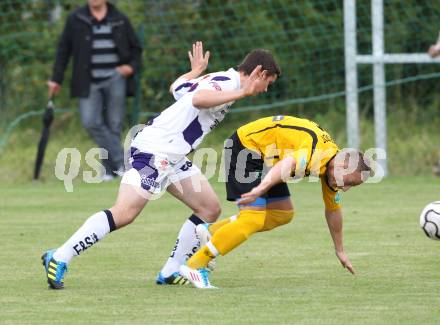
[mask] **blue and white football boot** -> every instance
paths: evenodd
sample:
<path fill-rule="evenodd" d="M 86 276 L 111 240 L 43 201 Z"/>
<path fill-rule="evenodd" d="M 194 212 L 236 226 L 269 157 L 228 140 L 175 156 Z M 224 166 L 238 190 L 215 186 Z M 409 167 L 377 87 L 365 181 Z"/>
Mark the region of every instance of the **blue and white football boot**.
<path fill-rule="evenodd" d="M 67 264 L 63 262 L 57 261 L 53 258 L 53 256 L 55 249 L 48 251 L 44 253 L 42 257 L 41 256 L 43 266 L 45 267 L 45 271 L 48 283 L 50 288 L 55 289 L 64 289 L 64 281 L 63 283 L 64 276 L 67 271 Z"/>
<path fill-rule="evenodd" d="M 159 272 L 156 279 L 156 284 L 161 285 L 182 285 L 189 284 L 188 280 L 183 277 L 177 272 L 174 273 L 168 277 L 164 277 L 161 272 Z"/>
<path fill-rule="evenodd" d="M 211 285 L 209 279 L 209 270 L 205 268 L 197 269 L 192 269 L 186 265 L 181 265 L 180 268 L 180 274 L 190 282 L 197 288 L 202 289 L 217 289 L 217 287 Z"/>

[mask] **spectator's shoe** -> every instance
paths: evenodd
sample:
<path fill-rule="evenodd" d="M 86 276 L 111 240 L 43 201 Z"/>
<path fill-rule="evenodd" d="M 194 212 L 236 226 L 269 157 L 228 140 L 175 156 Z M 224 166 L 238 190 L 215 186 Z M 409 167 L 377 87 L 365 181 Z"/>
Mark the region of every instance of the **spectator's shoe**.
<path fill-rule="evenodd" d="M 440 176 L 440 160 L 437 165 L 433 166 L 433 171 L 436 176 Z"/>
<path fill-rule="evenodd" d="M 104 182 L 108 182 L 114 180 L 115 178 L 116 177 L 112 174 L 108 174 L 106 173 L 103 175 L 102 176 L 101 180 Z"/>
<path fill-rule="evenodd" d="M 180 274 L 185 278 L 191 282 L 196 288 L 203 289 L 217 289 L 217 287 L 211 285 L 209 279 L 209 273 L 208 269 L 204 268 L 198 269 L 192 269 L 185 265 L 181 265 L 180 268 Z"/>
<path fill-rule="evenodd" d="M 116 176 L 122 177 L 124 175 L 125 171 L 125 166 L 123 165 L 119 167 L 118 170 L 117 170 L 113 172 L 114 176 L 115 176 L 118 177 Z"/>
<path fill-rule="evenodd" d="M 197 238 L 200 240 L 200 247 L 201 247 L 205 246 L 212 236 L 208 228 L 210 224 L 206 223 L 203 223 L 196 226 L 195 230 Z M 216 267 L 216 263 L 215 259 L 212 259 L 208 264 L 207 266 L 210 271 L 213 271 Z"/>
<path fill-rule="evenodd" d="M 42 259 L 42 263 L 45 268 L 47 279 L 50 288 L 55 289 L 63 289 L 64 285 L 63 281 L 65 272 L 67 271 L 67 264 L 63 262 L 57 262 L 53 257 L 54 250 L 55 249 L 45 252 L 41 258 Z"/>
<path fill-rule="evenodd" d="M 161 272 L 159 272 L 156 279 L 156 284 L 161 285 L 182 285 L 189 284 L 188 280 L 183 277 L 177 272 L 173 273 L 172 275 L 168 277 L 164 277 Z"/>

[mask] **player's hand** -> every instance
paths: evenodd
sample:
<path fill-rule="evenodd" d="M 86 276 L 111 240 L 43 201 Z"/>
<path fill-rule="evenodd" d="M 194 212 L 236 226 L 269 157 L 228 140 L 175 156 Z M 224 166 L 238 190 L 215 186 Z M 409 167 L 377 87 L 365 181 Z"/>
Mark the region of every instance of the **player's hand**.
<path fill-rule="evenodd" d="M 264 194 L 264 192 L 265 191 L 261 190 L 258 186 L 254 188 L 249 192 L 241 195 L 241 199 L 238 200 L 238 205 L 246 205 L 251 203 L 255 201 L 256 199 Z"/>
<path fill-rule="evenodd" d="M 258 65 L 252 72 L 248 78 L 243 82 L 243 86 L 242 88 L 244 96 L 254 96 L 264 91 L 266 91 L 267 87 L 267 83 L 266 80 L 267 76 L 267 72 L 266 70 L 262 70 L 262 66 Z"/>
<path fill-rule="evenodd" d="M 200 74 L 201 73 L 205 71 L 208 65 L 209 58 L 210 56 L 210 52 L 206 50 L 206 53 L 203 53 L 203 43 L 200 41 L 195 42 L 197 43 L 193 43 L 192 48 L 192 52 L 188 50 L 188 54 L 191 65 L 191 70 Z"/>
<path fill-rule="evenodd" d="M 116 70 L 125 78 L 127 78 L 131 76 L 134 72 L 133 68 L 129 65 L 127 64 L 123 64 L 125 65 L 121 65 L 117 67 L 116 66 Z"/>
<path fill-rule="evenodd" d="M 47 81 L 48 91 L 48 97 L 51 98 L 59 92 L 61 87 L 59 84 L 51 80 L 49 80 Z"/>
<path fill-rule="evenodd" d="M 354 275 L 356 272 L 354 268 L 349 260 L 347 256 L 343 251 L 341 252 L 336 251 L 336 255 L 344 268 L 345 268 L 351 273 Z"/>
<path fill-rule="evenodd" d="M 438 57 L 436 56 L 440 55 L 440 43 L 438 43 L 433 45 L 429 48 L 428 53 L 432 58 Z"/>

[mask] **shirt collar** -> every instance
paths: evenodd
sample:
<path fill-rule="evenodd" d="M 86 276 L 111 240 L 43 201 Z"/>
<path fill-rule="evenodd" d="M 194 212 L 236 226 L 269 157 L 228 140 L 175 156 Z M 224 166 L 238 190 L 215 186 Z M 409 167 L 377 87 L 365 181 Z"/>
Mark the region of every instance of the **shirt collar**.
<path fill-rule="evenodd" d="M 235 82 L 236 82 L 238 86 L 237 89 L 239 89 L 241 87 L 240 82 L 240 76 L 239 72 L 234 69 L 235 68 L 232 68 L 228 69 L 228 72 L 230 73 L 234 76 Z"/>

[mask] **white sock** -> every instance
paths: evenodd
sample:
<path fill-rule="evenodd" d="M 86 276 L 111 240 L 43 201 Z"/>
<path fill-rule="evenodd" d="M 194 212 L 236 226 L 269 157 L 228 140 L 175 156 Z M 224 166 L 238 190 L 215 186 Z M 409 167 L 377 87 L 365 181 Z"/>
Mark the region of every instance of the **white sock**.
<path fill-rule="evenodd" d="M 90 247 L 100 240 L 111 231 L 116 229 L 113 217 L 109 210 L 105 210 L 97 213 L 88 218 L 82 226 L 60 247 L 56 250 L 53 256 L 55 260 L 64 262 L 68 264 L 74 256 L 76 256 Z"/>
<path fill-rule="evenodd" d="M 163 267 L 161 271 L 162 276 L 168 277 L 174 273 L 179 271 L 180 265 L 185 264 L 188 259 L 200 248 L 200 242 L 196 235 L 195 229 L 198 224 L 204 223 L 205 222 L 193 214 L 190 218 L 185 221 L 181 228 L 177 238 L 176 243 L 167 261 Z"/>

